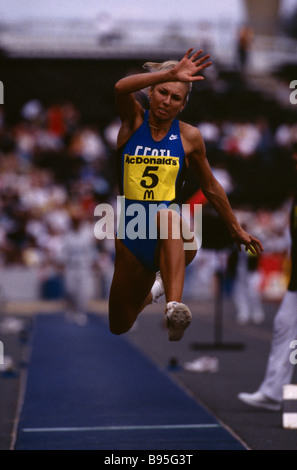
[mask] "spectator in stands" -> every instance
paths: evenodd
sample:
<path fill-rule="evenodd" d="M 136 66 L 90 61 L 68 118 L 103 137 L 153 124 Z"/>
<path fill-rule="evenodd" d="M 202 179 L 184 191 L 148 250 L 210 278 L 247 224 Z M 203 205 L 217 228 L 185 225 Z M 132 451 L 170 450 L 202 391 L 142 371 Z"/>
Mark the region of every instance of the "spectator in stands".
<path fill-rule="evenodd" d="M 244 325 L 250 322 L 257 324 L 259 324 L 263 322 L 265 318 L 265 314 L 262 302 L 260 290 L 260 274 L 258 270 L 259 262 L 259 256 L 255 256 L 242 252 L 238 254 L 235 270 L 235 276 L 233 290 L 233 298 L 236 308 L 236 320 L 240 325 Z"/>
<path fill-rule="evenodd" d="M 249 58 L 249 54 L 251 47 L 253 39 L 254 34 L 252 29 L 248 24 L 244 24 L 240 29 L 239 31 L 237 44 L 237 48 L 238 60 L 240 71 L 245 71 L 247 63 Z"/>
<path fill-rule="evenodd" d="M 75 204 L 71 209 L 71 226 L 69 231 L 65 233 L 61 246 L 61 255 L 59 259 L 64 268 L 64 276 L 66 296 L 68 303 L 68 311 L 67 318 L 81 325 L 85 325 L 87 321 L 87 311 L 89 302 L 92 296 L 92 273 L 97 263 L 97 253 L 93 228 L 86 222 L 85 213 L 80 205 Z"/>

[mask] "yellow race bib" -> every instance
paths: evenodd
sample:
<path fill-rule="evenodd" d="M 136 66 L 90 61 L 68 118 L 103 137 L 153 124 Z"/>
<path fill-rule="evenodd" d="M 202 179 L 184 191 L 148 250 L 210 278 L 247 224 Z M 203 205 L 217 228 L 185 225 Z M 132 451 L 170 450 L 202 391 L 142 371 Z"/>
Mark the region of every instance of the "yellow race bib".
<path fill-rule="evenodd" d="M 143 201 L 147 200 L 152 201 L 171 201 L 175 199 L 176 195 L 175 186 L 179 168 L 179 157 L 147 156 L 141 156 L 139 155 L 133 156 L 125 154 L 124 159 L 124 196 L 129 199 Z"/>

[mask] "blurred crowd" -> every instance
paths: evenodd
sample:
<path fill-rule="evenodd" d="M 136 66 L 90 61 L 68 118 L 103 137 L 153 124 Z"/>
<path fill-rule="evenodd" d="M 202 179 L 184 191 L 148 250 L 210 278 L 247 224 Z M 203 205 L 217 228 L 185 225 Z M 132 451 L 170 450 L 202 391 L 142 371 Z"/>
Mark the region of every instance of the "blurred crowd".
<path fill-rule="evenodd" d="M 101 202 L 113 203 L 118 193 L 114 162 L 116 139 L 119 123 L 117 119 L 107 124 L 103 130 L 82 122 L 79 110 L 70 102 L 44 107 L 40 101 L 33 100 L 26 103 L 20 111 L 19 121 L 13 125 L 6 125 L 5 106 L 0 106 L 0 267 L 20 265 L 48 270 L 60 260 L 63 237 L 71 230 L 73 206 L 82 208 L 81 222 L 92 234 L 94 229 L 94 207 Z M 289 169 L 290 147 L 293 141 L 297 141 L 297 124 L 286 122 L 272 130 L 265 118 L 253 122 L 220 122 L 212 121 L 196 123 L 204 138 L 210 162 L 230 198 L 234 200 L 236 211 L 240 219 L 255 235 L 260 237 L 267 251 L 280 253 L 288 249 L 288 240 L 286 230 L 289 192 L 272 208 L 261 206 L 261 195 L 269 183 L 272 168 L 279 179 L 278 185 L 288 187 L 280 177 L 280 169 Z M 109 241 L 95 240 L 99 269 L 112 271 L 113 257 L 113 244 Z M 260 172 L 262 180 L 253 177 Z M 257 211 L 250 203 L 257 202 Z M 271 186 L 276 184 L 272 179 Z M 258 185 L 258 192 L 254 190 Z"/>
<path fill-rule="evenodd" d="M 12 126 L 6 126 L 5 111 L 3 105 L 0 112 L 0 264 L 2 268 L 19 265 L 39 268 L 44 279 L 50 278 L 61 266 L 63 242 L 68 233 L 72 230 L 74 210 L 80 207 L 80 225 L 91 233 L 96 244 L 98 268 L 111 270 L 113 251 L 113 247 L 106 242 L 96 240 L 94 236 L 94 209 L 97 204 L 110 198 L 115 193 L 113 175 L 110 167 L 112 146 L 108 145 L 109 135 L 106 141 L 95 127 L 81 124 L 79 111 L 70 103 L 55 105 L 45 109 L 38 100 L 32 100 L 24 105 L 20 112 L 19 122 Z"/>

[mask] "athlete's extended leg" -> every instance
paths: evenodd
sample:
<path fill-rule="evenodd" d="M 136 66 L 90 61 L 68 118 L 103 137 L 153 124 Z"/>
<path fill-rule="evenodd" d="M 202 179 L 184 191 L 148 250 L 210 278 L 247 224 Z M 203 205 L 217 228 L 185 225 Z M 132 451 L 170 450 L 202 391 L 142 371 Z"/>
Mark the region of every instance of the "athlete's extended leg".
<path fill-rule="evenodd" d="M 197 244 L 194 243 L 194 237 L 190 238 L 191 234 L 187 225 L 176 211 L 163 209 L 157 213 L 157 222 L 159 237 L 156 255 L 157 263 L 159 264 L 165 291 L 166 301 L 181 301 L 183 290 L 185 274 L 185 268 L 194 258 L 197 252 Z M 191 249 L 185 249 L 185 243 L 191 244 Z"/>
<path fill-rule="evenodd" d="M 162 253 L 162 271 L 166 281 L 167 298 L 171 297 L 177 299 L 181 299 L 184 282 L 185 267 L 193 260 L 197 252 L 197 243 L 187 223 L 180 217 L 176 211 L 169 214 L 170 210 L 159 211 L 164 214 L 163 225 L 166 225 L 165 235 L 162 241 L 158 243 L 155 259 L 155 263 L 160 266 L 160 245 L 164 245 L 164 251 Z M 158 302 L 165 293 L 164 285 L 160 271 L 156 274 L 156 278 L 150 293 L 145 302 L 143 308 L 147 305 L 153 302 Z M 169 222 L 171 227 L 173 222 L 175 224 L 174 233 L 179 239 L 172 240 L 172 231 L 168 232 L 168 226 Z M 173 269 L 172 262 L 175 262 L 178 272 L 181 276 L 177 277 L 172 274 Z M 157 222 L 160 235 L 160 226 L 161 222 L 160 215 L 157 215 Z M 180 259 L 179 260 L 174 256 L 179 252 Z M 182 247 L 180 241 L 181 237 L 184 243 Z"/>
<path fill-rule="evenodd" d="M 118 335 L 127 332 L 133 325 L 138 315 L 142 310 L 149 295 L 153 284 L 155 280 L 155 273 L 146 269 L 137 259 L 124 244 L 120 239 L 115 239 L 115 245 L 116 253 L 114 273 L 110 291 L 109 302 L 109 323 L 111 332 Z"/>
<path fill-rule="evenodd" d="M 178 341 L 182 337 L 185 330 L 189 325 L 191 321 L 191 313 L 186 305 L 181 303 L 183 291 L 186 265 L 190 263 L 196 254 L 197 248 L 195 247 L 190 250 L 185 250 L 182 229 L 182 220 L 180 216 L 176 211 L 168 210 L 161 210 L 157 215 L 157 223 L 159 236 L 157 252 L 161 274 L 163 281 L 167 305 L 166 310 L 166 315 L 169 333 L 169 340 L 174 341 Z"/>

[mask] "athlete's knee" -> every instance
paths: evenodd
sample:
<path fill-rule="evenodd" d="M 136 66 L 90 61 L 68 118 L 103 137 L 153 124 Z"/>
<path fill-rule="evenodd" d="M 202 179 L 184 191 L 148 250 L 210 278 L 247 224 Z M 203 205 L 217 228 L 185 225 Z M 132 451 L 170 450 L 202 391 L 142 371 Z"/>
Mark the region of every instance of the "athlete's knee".
<path fill-rule="evenodd" d="M 109 328 L 111 333 L 118 336 L 123 334 L 129 331 L 132 326 L 131 324 L 120 322 L 115 322 L 110 320 L 109 323 Z"/>
<path fill-rule="evenodd" d="M 122 315 L 120 319 L 116 314 L 115 318 L 111 313 L 109 316 L 109 328 L 112 334 L 117 335 L 121 335 L 128 332 L 132 327 L 134 323 L 134 320 L 133 320 L 129 317 L 123 314 L 125 312 L 122 312 Z"/>
<path fill-rule="evenodd" d="M 110 323 L 109 326 L 110 332 L 115 335 L 119 336 L 129 331 L 130 328 L 122 327 L 124 326 Z"/>

